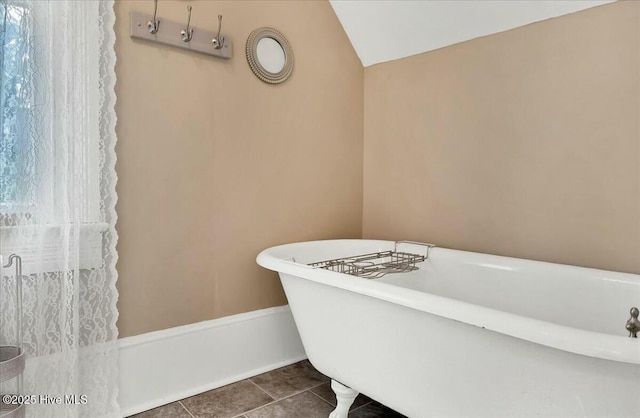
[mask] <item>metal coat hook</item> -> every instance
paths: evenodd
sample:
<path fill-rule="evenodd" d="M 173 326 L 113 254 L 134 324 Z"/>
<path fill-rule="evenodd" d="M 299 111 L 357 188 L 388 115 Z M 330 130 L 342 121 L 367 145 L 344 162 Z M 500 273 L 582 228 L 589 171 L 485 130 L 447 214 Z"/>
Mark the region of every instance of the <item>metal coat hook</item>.
<path fill-rule="evenodd" d="M 149 31 L 149 33 L 154 34 L 158 33 L 160 22 L 157 18 L 156 20 L 158 4 L 158 0 L 154 0 L 155 2 L 154 12 L 153 19 L 147 22 L 147 26 Z"/>
<path fill-rule="evenodd" d="M 222 15 L 218 15 L 218 29 L 216 37 L 212 39 L 212 43 L 215 49 L 220 49 L 223 47 L 224 43 L 224 37 L 221 37 L 221 33 Z"/>
<path fill-rule="evenodd" d="M 190 23 L 192 8 L 193 7 L 189 5 L 187 6 L 188 14 L 188 20 L 186 29 L 185 29 L 181 31 L 182 39 L 183 42 L 190 42 L 193 36 L 194 29 L 190 29 Z"/>
<path fill-rule="evenodd" d="M 640 321 L 638 318 L 640 311 L 637 307 L 632 307 L 630 311 L 631 318 L 627 321 L 625 329 L 629 332 L 629 337 L 633 338 L 637 338 L 637 334 L 640 330 Z"/>

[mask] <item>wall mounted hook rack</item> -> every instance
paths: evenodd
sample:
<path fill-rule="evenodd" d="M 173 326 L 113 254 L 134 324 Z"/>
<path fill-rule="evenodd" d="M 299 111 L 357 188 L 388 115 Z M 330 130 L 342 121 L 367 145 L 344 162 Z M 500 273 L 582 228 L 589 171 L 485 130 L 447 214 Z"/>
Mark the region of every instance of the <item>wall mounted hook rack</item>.
<path fill-rule="evenodd" d="M 154 16 L 134 11 L 130 15 L 130 36 L 133 38 L 142 39 L 212 56 L 227 59 L 232 58 L 232 43 L 230 37 L 220 34 L 220 27 L 217 32 L 196 28 L 190 28 L 190 20 L 191 10 L 188 9 L 189 15 L 187 29 L 190 32 L 184 33 L 185 29 L 184 22 L 176 22 L 162 19 L 162 26 L 158 25 L 160 20 Z M 158 23 L 155 33 L 151 33 L 147 25 L 149 21 Z M 212 39 L 218 39 L 223 40 L 222 44 L 212 43 Z M 185 35 L 190 35 L 188 40 L 184 39 Z M 221 21 L 221 14 L 218 19 Z"/>

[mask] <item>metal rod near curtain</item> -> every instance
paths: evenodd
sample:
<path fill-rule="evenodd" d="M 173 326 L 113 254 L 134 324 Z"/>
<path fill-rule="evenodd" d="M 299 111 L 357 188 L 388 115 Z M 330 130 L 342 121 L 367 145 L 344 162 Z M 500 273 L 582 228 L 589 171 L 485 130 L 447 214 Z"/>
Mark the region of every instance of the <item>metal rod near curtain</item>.
<path fill-rule="evenodd" d="M 0 276 L 0 345 L 13 344 L 16 339 L 16 282 L 22 282 L 22 344 L 27 357 L 22 388 L 26 417 L 120 417 L 117 399 L 118 352 L 117 347 L 116 233 L 115 112 L 114 0 L 93 1 L 37 0 L 0 0 L 0 229 L 0 253 L 5 262 L 12 253 L 22 257 L 23 275 L 17 278 L 14 269 L 2 269 Z M 1 393 L 16 393 L 19 389 L 13 380 L 0 383 Z"/>

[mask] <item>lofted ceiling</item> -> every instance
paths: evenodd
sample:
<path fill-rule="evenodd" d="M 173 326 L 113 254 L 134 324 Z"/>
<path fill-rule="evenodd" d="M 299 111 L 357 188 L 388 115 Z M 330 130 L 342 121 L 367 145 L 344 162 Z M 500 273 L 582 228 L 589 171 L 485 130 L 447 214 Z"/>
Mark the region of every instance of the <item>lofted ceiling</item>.
<path fill-rule="evenodd" d="M 612 2 L 613 0 L 419 0 L 329 0 L 364 67 L 429 51 L 475 38 L 507 30 L 535 22 Z"/>

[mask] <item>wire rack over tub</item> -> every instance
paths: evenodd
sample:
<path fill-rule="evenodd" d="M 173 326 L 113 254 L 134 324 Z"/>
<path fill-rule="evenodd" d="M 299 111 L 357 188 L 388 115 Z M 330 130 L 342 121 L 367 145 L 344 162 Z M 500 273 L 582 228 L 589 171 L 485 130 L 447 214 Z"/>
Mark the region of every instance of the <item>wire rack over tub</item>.
<path fill-rule="evenodd" d="M 382 278 L 385 274 L 407 272 L 418 270 L 416 264 L 425 261 L 428 257 L 434 245 L 410 241 L 395 241 L 394 250 L 390 250 L 322 261 L 308 264 L 310 266 L 316 268 L 321 268 L 332 271 L 370 279 Z M 399 244 L 413 244 L 427 246 L 426 254 L 417 254 L 406 252 L 398 251 Z"/>

